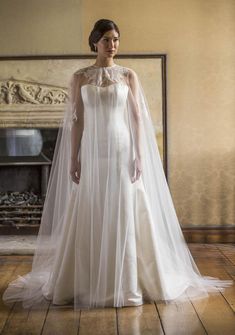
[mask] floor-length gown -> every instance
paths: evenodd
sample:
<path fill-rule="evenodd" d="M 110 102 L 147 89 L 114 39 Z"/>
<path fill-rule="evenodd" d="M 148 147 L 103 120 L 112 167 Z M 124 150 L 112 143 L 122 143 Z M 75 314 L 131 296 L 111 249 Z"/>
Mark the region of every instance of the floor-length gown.
<path fill-rule="evenodd" d="M 179 225 L 161 163 L 151 119 L 144 93 L 136 73 L 130 75 L 130 69 L 115 64 L 109 67 L 92 66 L 78 70 L 76 74 L 86 79 L 80 89 L 83 107 L 84 127 L 79 154 L 81 161 L 81 176 L 79 184 L 64 180 L 61 176 L 67 173 L 70 148 L 70 131 L 64 132 L 58 148 L 58 159 L 46 200 L 42 225 L 54 225 L 48 234 L 50 241 L 44 251 L 45 257 L 35 256 L 40 260 L 35 262 L 32 272 L 10 284 L 4 295 L 6 301 L 30 299 L 34 300 L 33 295 L 42 296 L 56 304 L 65 304 L 73 302 L 76 307 L 135 306 L 148 301 L 159 300 L 168 301 L 179 299 L 206 297 L 208 292 L 217 292 L 217 287 L 222 288 L 231 285 L 233 281 L 222 281 L 216 278 L 201 275 L 188 249 Z M 141 127 L 141 139 L 143 162 L 142 166 L 143 170 L 139 179 L 133 183 L 131 179 L 134 169 L 134 161 L 137 143 L 136 130 L 138 120 Z M 71 124 L 81 116 L 78 109 L 72 110 L 75 104 L 72 100 L 64 125 Z M 54 191 L 53 206 L 47 205 L 51 196 Z M 38 238 L 41 242 L 45 234 L 42 231 Z M 139 113 L 135 114 L 137 105 Z"/>

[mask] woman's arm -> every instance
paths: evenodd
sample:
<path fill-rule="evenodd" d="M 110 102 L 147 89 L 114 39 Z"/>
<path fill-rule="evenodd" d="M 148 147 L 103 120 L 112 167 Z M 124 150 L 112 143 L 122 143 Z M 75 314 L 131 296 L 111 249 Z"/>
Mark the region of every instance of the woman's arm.
<path fill-rule="evenodd" d="M 130 89 L 131 90 L 129 98 L 130 106 L 131 110 L 131 114 L 133 122 L 133 127 L 135 139 L 136 152 L 135 167 L 135 175 L 132 179 L 133 182 L 138 179 L 141 173 L 142 168 L 141 165 L 141 155 L 142 157 L 141 148 L 141 122 L 140 111 L 138 103 L 138 79 L 136 73 L 130 69 L 128 77 Z"/>
<path fill-rule="evenodd" d="M 79 183 L 80 179 L 81 167 L 81 159 L 80 150 L 81 142 L 84 126 L 84 108 L 82 99 L 81 94 L 81 80 L 79 75 L 74 74 L 71 84 L 71 94 L 72 116 L 71 139 L 71 163 L 70 174 L 72 179 L 75 183 Z"/>

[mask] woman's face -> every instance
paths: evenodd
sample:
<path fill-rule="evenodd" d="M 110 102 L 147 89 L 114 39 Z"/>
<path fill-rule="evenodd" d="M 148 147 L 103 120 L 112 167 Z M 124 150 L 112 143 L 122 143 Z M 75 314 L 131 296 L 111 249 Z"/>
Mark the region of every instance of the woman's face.
<path fill-rule="evenodd" d="M 119 37 L 118 32 L 115 31 L 117 30 L 110 30 L 106 32 L 105 32 L 98 42 L 96 43 L 97 49 L 98 54 L 99 54 L 103 57 L 109 57 L 107 58 L 113 57 L 117 53 L 119 44 Z"/>

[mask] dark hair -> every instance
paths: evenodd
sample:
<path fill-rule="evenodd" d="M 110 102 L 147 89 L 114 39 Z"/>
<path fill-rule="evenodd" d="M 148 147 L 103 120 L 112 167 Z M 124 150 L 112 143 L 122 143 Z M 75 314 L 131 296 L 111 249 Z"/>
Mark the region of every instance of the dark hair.
<path fill-rule="evenodd" d="M 94 25 L 93 29 L 90 34 L 89 37 L 89 44 L 91 51 L 97 52 L 95 50 L 94 43 L 97 43 L 104 33 L 110 30 L 116 30 L 116 31 L 119 35 L 120 38 L 120 32 L 118 27 L 112 20 L 104 19 L 99 19 Z"/>

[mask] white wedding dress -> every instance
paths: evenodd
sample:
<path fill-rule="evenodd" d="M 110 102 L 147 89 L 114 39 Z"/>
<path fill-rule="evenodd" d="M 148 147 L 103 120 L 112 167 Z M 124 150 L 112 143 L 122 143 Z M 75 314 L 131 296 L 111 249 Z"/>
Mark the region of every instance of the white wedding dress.
<path fill-rule="evenodd" d="M 156 141 L 150 114 L 141 84 L 136 73 L 127 68 L 116 64 L 110 67 L 102 67 L 92 66 L 78 70 L 72 77 L 70 100 L 67 106 L 60 134 L 58 138 L 38 240 L 33 264 L 32 271 L 10 283 L 3 297 L 5 302 L 22 300 L 25 308 L 46 298 L 57 304 L 74 303 L 75 308 L 89 308 L 111 306 L 119 307 L 139 305 L 152 300 L 167 302 L 207 297 L 209 292 L 219 293 L 217 287 L 222 289 L 231 285 L 234 281 L 223 281 L 216 278 L 201 275 L 192 257 L 182 234 L 165 177 Z M 84 127 L 79 154 L 81 161 L 81 176 L 79 184 L 73 183 L 69 176 L 69 165 L 71 148 L 70 137 L 72 124 L 83 117 Z M 141 131 L 142 174 L 136 182 L 131 181 L 135 168 L 134 160 L 136 156 L 138 139 L 137 134 L 138 125 Z M 77 76 L 84 81 L 79 91 L 77 84 Z"/>

